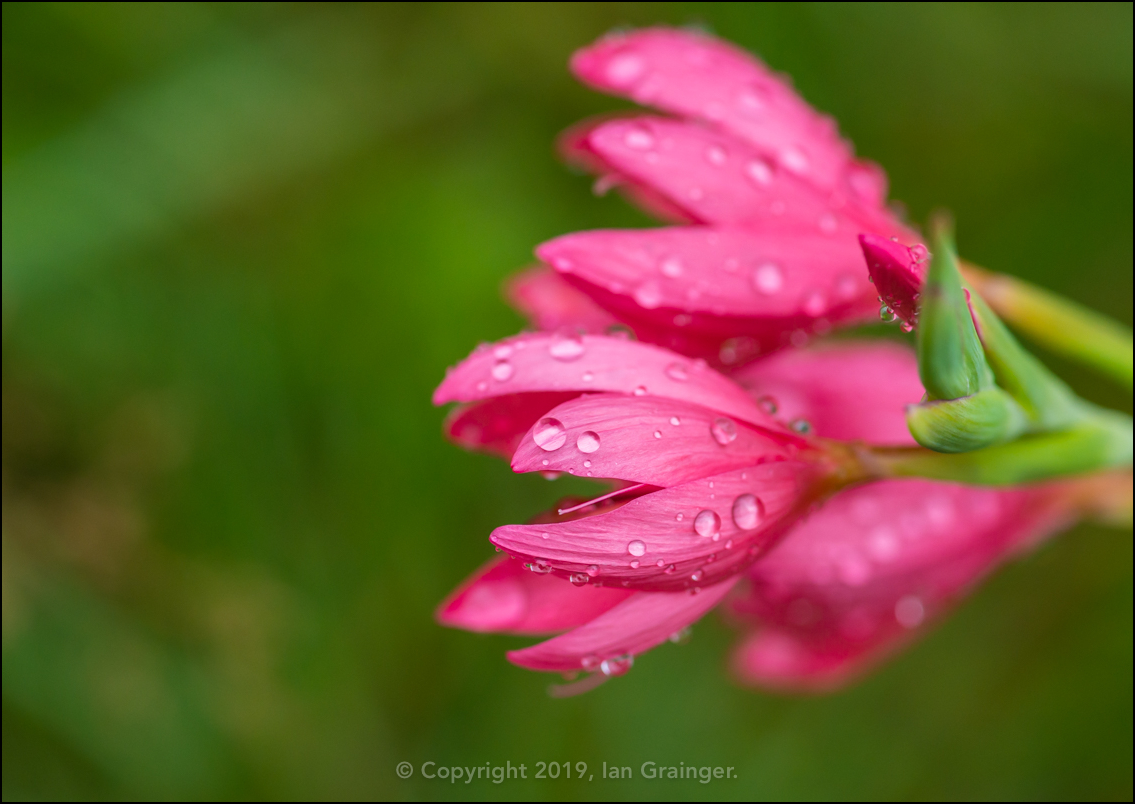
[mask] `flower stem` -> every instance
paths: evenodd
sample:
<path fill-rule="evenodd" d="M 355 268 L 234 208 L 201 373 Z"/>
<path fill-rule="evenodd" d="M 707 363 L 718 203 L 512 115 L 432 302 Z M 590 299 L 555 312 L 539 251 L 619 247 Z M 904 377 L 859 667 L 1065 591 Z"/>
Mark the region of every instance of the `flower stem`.
<path fill-rule="evenodd" d="M 965 278 L 1000 317 L 1037 342 L 1054 351 L 1092 366 L 1132 389 L 1133 366 L 1131 330 L 1103 315 L 1018 278 L 991 272 L 963 262 L 962 271 Z"/>

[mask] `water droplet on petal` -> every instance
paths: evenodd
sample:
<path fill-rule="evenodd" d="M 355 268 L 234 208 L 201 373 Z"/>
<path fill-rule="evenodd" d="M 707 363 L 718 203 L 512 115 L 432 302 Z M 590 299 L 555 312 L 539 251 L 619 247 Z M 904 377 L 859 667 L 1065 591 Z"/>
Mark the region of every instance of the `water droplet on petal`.
<path fill-rule="evenodd" d="M 668 638 L 669 641 L 674 644 L 684 644 L 688 642 L 692 633 L 692 629 L 690 626 L 686 626 L 681 629 L 671 634 Z"/>
<path fill-rule="evenodd" d="M 659 559 L 656 563 L 656 567 L 658 568 L 662 568 L 665 566 L 665 562 L 663 559 Z"/>
<path fill-rule="evenodd" d="M 690 575 L 691 581 L 695 582 L 699 582 L 703 579 L 704 575 L 703 570 L 698 570 Z"/>
<path fill-rule="evenodd" d="M 681 276 L 683 272 L 683 265 L 681 259 L 676 256 L 672 256 L 665 259 L 660 263 L 659 268 L 660 272 L 665 276 L 671 278 L 676 278 Z"/>
<path fill-rule="evenodd" d="M 587 585 L 590 581 L 590 576 L 585 572 L 581 572 L 577 573 L 574 573 L 569 576 L 569 581 L 576 586 L 582 586 Z"/>
<path fill-rule="evenodd" d="M 585 371 L 581 376 L 581 380 L 584 382 L 592 382 L 594 378 L 593 373 L 589 371 Z"/>
<path fill-rule="evenodd" d="M 689 377 L 688 369 L 684 364 L 675 362 L 669 365 L 665 370 L 666 375 L 672 380 L 680 382 L 685 382 Z"/>
<path fill-rule="evenodd" d="M 671 426 L 679 426 L 681 422 L 678 416 L 674 416 L 669 419 Z"/>
<path fill-rule="evenodd" d="M 646 550 L 646 546 L 644 542 L 640 540 L 634 540 L 629 543 L 627 547 L 628 553 L 633 556 L 640 557 L 644 555 Z"/>
<path fill-rule="evenodd" d="M 596 656 L 592 655 L 588 655 L 581 659 L 581 665 L 584 670 L 591 671 L 597 669 L 601 663 L 600 659 Z"/>
<path fill-rule="evenodd" d="M 794 419 L 789 424 L 790 429 L 800 434 L 807 434 L 811 432 L 812 428 L 811 423 L 804 419 Z"/>
<path fill-rule="evenodd" d="M 888 305 L 885 304 L 881 305 L 879 313 L 880 319 L 883 323 L 893 323 L 897 317 L 893 310 Z"/>
<path fill-rule="evenodd" d="M 640 128 L 632 128 L 625 133 L 624 138 L 624 144 L 629 148 L 642 151 L 652 149 L 655 144 L 655 138 L 650 132 Z"/>
<path fill-rule="evenodd" d="M 714 511 L 707 509 L 699 512 L 694 520 L 694 530 L 699 536 L 706 537 L 710 537 L 720 534 L 721 520 L 718 514 Z"/>
<path fill-rule="evenodd" d="M 662 434 L 660 430 L 655 430 L 653 434 L 655 439 L 660 439 L 662 438 Z"/>
<path fill-rule="evenodd" d="M 537 446 L 546 451 L 553 451 L 563 446 L 567 437 L 564 425 L 559 420 L 549 417 L 540 419 L 533 431 L 533 440 Z"/>
<path fill-rule="evenodd" d="M 922 602 L 917 596 L 905 596 L 896 603 L 894 612 L 896 621 L 905 628 L 912 629 L 921 624 L 925 616 L 925 610 Z"/>
<path fill-rule="evenodd" d="M 721 166 L 727 161 L 727 154 L 725 149 L 718 145 L 711 145 L 706 152 L 706 157 L 709 162 L 716 166 Z"/>
<path fill-rule="evenodd" d="M 677 513 L 675 517 L 676 521 L 682 521 L 684 518 L 684 514 L 680 513 Z"/>
<path fill-rule="evenodd" d="M 823 315 L 827 308 L 827 303 L 825 298 L 821 292 L 817 291 L 812 291 L 807 294 L 802 303 L 802 308 L 805 314 L 814 318 Z"/>
<path fill-rule="evenodd" d="M 637 304 L 646 309 L 654 309 L 658 307 L 662 304 L 663 298 L 661 289 L 656 281 L 652 280 L 647 280 L 638 286 L 633 293 L 633 297 Z"/>
<path fill-rule="evenodd" d="M 550 344 L 548 350 L 550 355 L 555 359 L 564 362 L 571 362 L 581 357 L 585 353 L 585 348 L 580 337 L 576 336 L 557 336 Z"/>
<path fill-rule="evenodd" d="M 629 567 L 632 569 L 638 569 L 641 563 L 636 559 L 629 562 Z"/>
<path fill-rule="evenodd" d="M 582 452 L 588 454 L 596 452 L 600 446 L 600 438 L 594 431 L 585 431 L 578 436 L 576 444 L 577 448 Z M 589 466 L 589 461 L 584 465 Z"/>
<path fill-rule="evenodd" d="M 590 577 L 596 577 L 599 573 L 599 569 L 597 565 L 589 565 L 586 570 L 586 574 Z"/>
<path fill-rule="evenodd" d="M 711 433 L 714 439 L 719 445 L 724 446 L 733 442 L 737 437 L 737 428 L 735 423 L 730 419 L 723 417 L 717 417 L 711 425 Z"/>
<path fill-rule="evenodd" d="M 914 325 L 908 321 L 904 321 L 901 325 L 901 330 L 906 333 L 911 333 L 914 329 Z"/>
<path fill-rule="evenodd" d="M 647 388 L 642 385 L 638 385 L 633 391 L 633 396 L 643 396 L 647 394 Z"/>
<path fill-rule="evenodd" d="M 646 65 L 642 58 L 634 54 L 624 53 L 613 58 L 606 66 L 605 73 L 607 80 L 617 87 L 625 88 L 639 79 L 645 71 Z"/>
<path fill-rule="evenodd" d="M 769 415 L 777 414 L 778 406 L 775 398 L 769 395 L 763 395 L 757 398 L 757 405 Z"/>
<path fill-rule="evenodd" d="M 674 564 L 669 564 L 664 570 L 664 574 L 670 575 L 675 572 L 676 568 Z"/>
<path fill-rule="evenodd" d="M 620 676 L 626 674 L 633 666 L 634 658 L 629 654 L 625 654 L 620 656 L 609 658 L 602 661 L 600 665 L 600 670 L 605 676 L 612 677 Z"/>
<path fill-rule="evenodd" d="M 770 262 L 765 262 L 755 268 L 752 275 L 752 284 L 757 291 L 766 295 L 771 295 L 780 291 L 784 282 L 782 271 L 776 263 Z"/>
<path fill-rule="evenodd" d="M 504 360 L 513 354 L 514 349 L 512 345 L 506 344 L 501 344 L 496 346 L 493 350 L 494 357 L 500 360 Z"/>
<path fill-rule="evenodd" d="M 590 460 L 586 460 L 582 463 L 585 468 L 589 468 L 592 466 L 592 462 Z"/>
<path fill-rule="evenodd" d="M 499 382 L 504 382 L 510 379 L 514 373 L 514 369 L 511 363 L 504 361 L 496 363 L 491 370 L 492 377 Z"/>
<path fill-rule="evenodd" d="M 732 507 L 732 517 L 735 524 L 742 530 L 751 530 L 757 527 L 764 516 L 764 505 L 757 497 L 751 494 L 743 494 L 736 498 Z"/>
<path fill-rule="evenodd" d="M 810 162 L 807 156 L 801 150 L 794 148 L 788 148 L 781 152 L 780 157 L 780 162 L 789 170 L 797 174 L 806 174 L 810 167 Z"/>
<path fill-rule="evenodd" d="M 931 256 L 925 245 L 921 244 L 916 244 L 909 249 L 911 259 L 916 263 L 923 263 Z"/>
<path fill-rule="evenodd" d="M 773 171 L 770 165 L 763 160 L 757 159 L 749 162 L 746 166 L 745 171 L 748 177 L 756 184 L 762 187 L 766 187 L 772 183 L 773 177 Z"/>

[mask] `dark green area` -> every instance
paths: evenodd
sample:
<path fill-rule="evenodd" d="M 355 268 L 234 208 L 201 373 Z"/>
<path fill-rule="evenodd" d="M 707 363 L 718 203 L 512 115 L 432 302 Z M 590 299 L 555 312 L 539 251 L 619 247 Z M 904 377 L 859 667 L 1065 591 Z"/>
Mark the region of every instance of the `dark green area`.
<path fill-rule="evenodd" d="M 893 192 L 920 221 L 936 205 L 954 210 L 960 253 L 979 264 L 1028 278 L 1130 324 L 1132 289 L 1132 16 L 1131 5 L 392 5 L 3 5 L 3 798 L 109 798 L 927 798 L 1130 799 L 1132 795 L 1132 534 L 1082 527 L 1000 573 L 930 637 L 858 686 L 832 697 L 788 699 L 737 688 L 724 672 L 733 633 L 714 615 L 695 628 L 693 642 L 644 655 L 629 675 L 575 700 L 547 698 L 548 677 L 509 666 L 502 653 L 523 641 L 448 631 L 433 624 L 432 607 L 492 551 L 486 537 L 495 524 L 525 519 L 583 483 L 547 482 L 445 444 L 429 395 L 446 368 L 478 342 L 514 333 L 523 323 L 500 300 L 501 279 L 530 261 L 535 243 L 575 229 L 649 223 L 616 197 L 593 198 L 589 181 L 556 163 L 551 142 L 572 121 L 626 105 L 576 86 L 564 67 L 570 52 L 617 24 L 697 23 L 762 54 L 890 173 Z M 556 781 L 456 784 L 395 777 L 397 762 L 452 765 L 564 761 L 639 767 L 644 763 L 735 766 L 737 781 Z M 1088 399 L 1129 410 L 1126 393 L 1065 362 L 1052 365 Z"/>

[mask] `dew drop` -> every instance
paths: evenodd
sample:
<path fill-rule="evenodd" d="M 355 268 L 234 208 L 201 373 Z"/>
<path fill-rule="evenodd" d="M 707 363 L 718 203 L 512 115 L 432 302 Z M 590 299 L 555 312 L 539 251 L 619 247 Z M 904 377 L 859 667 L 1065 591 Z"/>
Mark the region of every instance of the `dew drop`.
<path fill-rule="evenodd" d="M 663 568 L 665 565 L 665 561 L 661 559 L 659 559 L 656 563 L 655 567 L 659 568 Z"/>
<path fill-rule="evenodd" d="M 763 395 L 757 398 L 757 405 L 769 415 L 775 415 L 778 409 L 778 406 L 775 398 L 769 395 Z"/>
<path fill-rule="evenodd" d="M 827 303 L 825 298 L 821 292 L 817 291 L 812 291 L 807 294 L 803 301 L 802 308 L 805 314 L 813 318 L 818 317 L 823 315 L 827 308 Z"/>
<path fill-rule="evenodd" d="M 807 434 L 811 432 L 812 426 L 810 422 L 804 419 L 794 419 L 789 424 L 790 429 L 800 434 Z"/>
<path fill-rule="evenodd" d="M 668 638 L 669 641 L 674 644 L 684 644 L 688 642 L 692 633 L 692 629 L 690 626 L 686 626 L 681 629 L 671 634 Z"/>
<path fill-rule="evenodd" d="M 628 553 L 633 556 L 640 557 L 644 555 L 646 550 L 646 546 L 644 542 L 640 540 L 634 540 L 629 543 L 627 547 Z"/>
<path fill-rule="evenodd" d="M 588 655 L 581 659 L 581 665 L 585 671 L 592 671 L 598 668 L 601 663 L 600 659 L 596 656 L 592 655 Z"/>
<path fill-rule="evenodd" d="M 899 624 L 906 628 L 911 629 L 921 624 L 925 616 L 925 610 L 922 602 L 917 596 L 905 596 L 896 603 L 894 613 Z"/>
<path fill-rule="evenodd" d="M 569 576 L 569 581 L 576 587 L 587 585 L 590 580 L 590 576 L 585 572 L 578 573 L 574 573 Z"/>
<path fill-rule="evenodd" d="M 499 382 L 504 382 L 510 379 L 514 373 L 514 369 L 511 363 L 504 361 L 500 361 L 495 364 L 491 370 L 492 377 Z"/>
<path fill-rule="evenodd" d="M 605 72 L 607 78 L 614 86 L 625 88 L 641 77 L 647 67 L 642 58 L 633 54 L 625 53 L 615 57 L 607 64 Z"/>
<path fill-rule="evenodd" d="M 810 162 L 807 156 L 801 150 L 794 148 L 788 148 L 781 152 L 780 157 L 780 162 L 789 170 L 797 174 L 803 174 L 807 173 L 810 167 Z"/>
<path fill-rule="evenodd" d="M 581 376 L 581 380 L 584 382 L 592 382 L 594 378 L 593 373 L 589 371 L 585 371 Z"/>
<path fill-rule="evenodd" d="M 750 161 L 746 166 L 745 171 L 748 177 L 757 185 L 763 187 L 767 187 L 772 183 L 773 177 L 773 171 L 769 164 L 763 160 L 758 159 Z"/>
<path fill-rule="evenodd" d="M 732 507 L 732 517 L 735 524 L 742 530 L 751 530 L 757 527 L 764 516 L 764 505 L 757 497 L 751 494 L 743 494 L 736 498 Z"/>
<path fill-rule="evenodd" d="M 675 362 L 669 365 L 665 370 L 666 375 L 671 379 L 678 382 L 683 382 L 687 381 L 689 377 L 688 368 L 684 364 Z"/>
<path fill-rule="evenodd" d="M 596 577 L 599 573 L 599 569 L 597 565 L 589 565 L 586 570 L 586 574 L 590 577 Z"/>
<path fill-rule="evenodd" d="M 671 278 L 677 278 L 681 276 L 683 272 L 683 265 L 681 259 L 676 256 L 672 256 L 665 259 L 660 263 L 659 268 L 660 272 L 665 276 Z"/>
<path fill-rule="evenodd" d="M 711 433 L 715 441 L 721 446 L 725 446 L 733 442 L 737 437 L 737 428 L 735 423 L 730 419 L 723 417 L 717 417 L 711 425 Z"/>
<path fill-rule="evenodd" d="M 669 564 L 664 570 L 664 574 L 670 575 L 675 572 L 676 568 L 674 564 Z"/>
<path fill-rule="evenodd" d="M 680 513 L 677 513 L 675 517 L 676 521 L 682 521 L 684 518 L 684 514 Z"/>
<path fill-rule="evenodd" d="M 576 445 L 580 452 L 588 454 L 596 452 L 600 446 L 600 439 L 597 433 L 590 431 L 585 431 L 578 436 Z M 585 462 L 585 466 L 589 466 L 591 462 Z"/>
<path fill-rule="evenodd" d="M 909 249 L 911 259 L 916 263 L 923 263 L 931 256 L 925 245 L 921 244 L 916 244 Z"/>
<path fill-rule="evenodd" d="M 549 417 L 540 419 L 533 431 L 533 439 L 537 446 L 546 451 L 552 451 L 562 447 L 567 438 L 564 426 L 559 420 Z"/>
<path fill-rule="evenodd" d="M 694 582 L 699 582 L 703 579 L 704 575 L 703 570 L 698 570 L 690 575 L 690 580 Z"/>
<path fill-rule="evenodd" d="M 655 138 L 651 133 L 641 128 L 632 128 L 625 133 L 624 138 L 624 144 L 629 148 L 642 151 L 648 150 L 654 147 L 655 143 Z"/>
<path fill-rule="evenodd" d="M 678 416 L 674 416 L 669 419 L 671 426 L 680 426 L 681 422 Z"/>
<path fill-rule="evenodd" d="M 655 309 L 661 305 L 663 299 L 661 289 L 655 280 L 647 280 L 639 285 L 634 291 L 633 297 L 637 304 L 646 309 Z"/>
<path fill-rule="evenodd" d="M 655 439 L 660 439 L 662 438 L 662 434 L 660 430 L 655 430 L 653 434 Z"/>
<path fill-rule="evenodd" d="M 776 263 L 770 262 L 765 262 L 755 268 L 752 275 L 752 285 L 759 292 L 766 295 L 771 295 L 780 291 L 784 282 L 782 271 Z"/>
<path fill-rule="evenodd" d="M 582 463 L 585 468 L 589 468 L 592 466 L 592 462 L 590 460 L 586 460 Z"/>
<path fill-rule="evenodd" d="M 601 662 L 600 669 L 604 676 L 615 677 L 626 674 L 633 666 L 634 660 L 632 655 L 628 654 L 606 659 Z"/>
<path fill-rule="evenodd" d="M 629 567 L 632 569 L 638 569 L 640 565 L 640 563 L 637 559 L 630 562 L 629 563 Z"/>
<path fill-rule="evenodd" d="M 914 329 L 914 325 L 908 321 L 904 321 L 901 325 L 901 330 L 906 333 L 911 333 Z"/>
<path fill-rule="evenodd" d="M 550 355 L 555 359 L 564 362 L 571 362 L 581 357 L 586 351 L 581 339 L 577 336 L 557 336 L 549 346 L 548 350 Z"/>
<path fill-rule="evenodd" d="M 887 304 L 882 304 L 879 311 L 880 320 L 884 323 L 892 323 L 896 320 L 897 316 L 893 310 Z"/>
<path fill-rule="evenodd" d="M 496 346 L 493 350 L 494 357 L 500 360 L 505 360 L 513 354 L 514 349 L 512 345 L 506 344 L 501 344 Z"/>
<path fill-rule="evenodd" d="M 642 385 L 638 385 L 633 391 L 633 396 L 645 396 L 647 393 L 647 388 Z"/>
<path fill-rule="evenodd" d="M 718 514 L 714 511 L 707 509 L 699 512 L 694 520 L 694 530 L 700 536 L 708 538 L 720 534 L 721 520 Z"/>

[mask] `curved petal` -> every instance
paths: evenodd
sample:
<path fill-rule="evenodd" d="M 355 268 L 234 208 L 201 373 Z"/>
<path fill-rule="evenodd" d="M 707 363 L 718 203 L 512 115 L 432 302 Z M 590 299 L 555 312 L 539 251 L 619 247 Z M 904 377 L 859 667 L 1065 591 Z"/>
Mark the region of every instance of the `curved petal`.
<path fill-rule="evenodd" d="M 674 591 L 718 583 L 744 569 L 788 529 L 814 497 L 817 469 L 807 462 L 788 460 L 737 470 L 645 494 L 610 512 L 572 521 L 538 525 L 508 525 L 495 529 L 489 540 L 516 558 L 583 583 L 592 582 L 650 591 Z M 683 460 L 676 452 L 673 460 Z"/>
<path fill-rule="evenodd" d="M 448 437 L 457 444 L 469 450 L 486 452 L 509 460 L 516 450 L 524 434 L 548 411 L 575 395 L 571 392 L 536 392 L 506 395 L 455 407 L 446 418 L 445 431 Z"/>
<path fill-rule="evenodd" d="M 772 632 L 764 643 L 760 638 L 744 647 L 737 666 L 748 681 L 775 686 L 823 687 L 841 682 L 896 649 L 960 599 L 975 583 L 1007 558 L 1068 524 L 1072 506 L 1049 487 L 997 490 L 919 480 L 896 480 L 875 483 L 843 491 L 801 524 L 749 572 L 751 593 L 733 604 L 734 612 L 756 621 Z"/>
<path fill-rule="evenodd" d="M 860 440 L 883 445 L 914 445 L 905 420 L 905 406 L 918 402 L 925 393 L 918 375 L 917 359 L 909 348 L 887 341 L 860 341 L 830 344 L 804 349 L 784 351 L 739 369 L 733 376 L 769 409 L 785 421 L 807 421 L 816 436 L 844 440 Z"/>
<path fill-rule="evenodd" d="M 547 392 L 612 392 L 643 396 L 649 395 L 693 402 L 776 432 L 789 432 L 756 405 L 744 390 L 727 378 L 700 362 L 687 360 L 661 348 L 625 339 L 590 335 L 573 336 L 531 332 L 479 348 L 449 373 L 433 395 L 434 405 L 455 401 L 466 402 L 518 393 Z"/>
<path fill-rule="evenodd" d="M 530 647 L 507 653 L 508 659 L 519 666 L 535 670 L 567 672 L 600 669 L 604 660 L 618 659 L 617 667 L 627 667 L 624 657 L 632 657 L 656 646 L 698 619 L 720 602 L 737 581 L 734 577 L 714 586 L 702 589 L 697 595 L 689 592 L 659 593 L 639 592 L 587 623 L 567 633 Z M 613 675 L 618 673 L 604 670 Z"/>
<path fill-rule="evenodd" d="M 750 54 L 704 34 L 664 28 L 655 28 L 609 36 L 573 55 L 571 69 L 584 82 L 603 91 L 632 98 L 636 102 L 711 123 L 760 149 L 784 168 L 824 188 L 834 187 L 844 179 L 851 157 L 851 147 L 840 138 L 833 120 L 814 111 L 787 83 Z"/>
<path fill-rule="evenodd" d="M 635 594 L 629 590 L 600 588 L 595 586 L 576 587 L 562 579 L 528 570 L 521 563 L 506 556 L 493 559 L 479 569 L 438 606 L 435 617 L 443 625 L 476 632 L 504 632 L 529 635 L 552 633 L 581 626 Z"/>
<path fill-rule="evenodd" d="M 913 325 L 917 320 L 918 297 L 928 266 L 929 252 L 923 244 L 915 244 L 910 247 L 878 235 L 860 234 L 859 241 L 872 280 L 880 297 L 903 321 Z"/>
<path fill-rule="evenodd" d="M 565 330 L 599 333 L 618 323 L 617 319 L 594 303 L 586 294 L 571 285 L 545 266 L 540 265 L 525 270 L 507 279 L 505 290 L 508 301 L 529 319 L 536 328 L 547 331 Z"/>
<path fill-rule="evenodd" d="M 876 294 L 863 269 L 862 254 L 853 238 L 826 236 L 771 219 L 753 228 L 684 227 L 647 230 L 602 230 L 566 235 L 539 246 L 537 255 L 606 306 L 628 320 L 647 319 L 660 326 L 673 326 L 720 341 L 742 335 L 755 337 L 763 351 L 786 345 L 795 330 L 826 332 L 833 324 L 868 321 L 877 314 Z"/>
<path fill-rule="evenodd" d="M 565 402 L 546 415 L 561 424 L 563 437 L 548 442 L 544 428 L 537 424 L 521 442 L 511 461 L 516 472 L 557 471 L 583 476 L 615 479 L 666 487 L 788 456 L 784 443 L 763 431 L 700 406 L 675 400 L 602 394 L 585 396 Z"/>
<path fill-rule="evenodd" d="M 769 161 L 750 146 L 715 131 L 684 122 L 646 116 L 605 122 L 590 130 L 580 147 L 587 147 L 595 162 L 637 186 L 648 188 L 668 200 L 697 222 L 721 224 L 752 224 L 784 218 L 803 230 L 827 236 L 853 238 L 863 231 L 910 240 L 911 235 L 886 212 L 849 203 L 845 195 L 821 191 Z"/>

